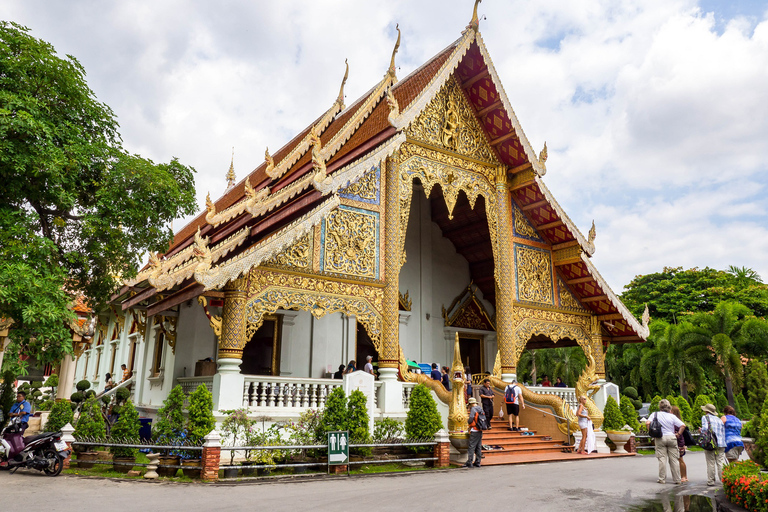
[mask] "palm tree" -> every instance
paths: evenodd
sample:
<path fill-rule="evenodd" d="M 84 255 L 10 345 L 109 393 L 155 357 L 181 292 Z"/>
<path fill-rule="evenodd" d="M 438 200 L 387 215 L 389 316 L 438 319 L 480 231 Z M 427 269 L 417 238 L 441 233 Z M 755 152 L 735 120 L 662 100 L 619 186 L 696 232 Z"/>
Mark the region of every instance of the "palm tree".
<path fill-rule="evenodd" d="M 579 346 L 567 347 L 551 349 L 551 353 L 553 366 L 552 373 L 553 378 L 561 377 L 566 384 L 570 386 L 574 386 L 576 381 L 586 366 L 587 362 L 583 349 Z"/>
<path fill-rule="evenodd" d="M 678 387 L 681 395 L 687 400 L 689 384 L 697 385 L 702 382 L 704 375 L 700 362 L 710 354 L 707 344 L 699 338 L 683 339 L 682 334 L 692 327 L 688 324 L 670 325 L 663 321 L 656 321 L 651 324 L 651 334 L 649 338 L 653 345 L 643 351 L 640 363 L 640 375 L 646 383 L 651 384 L 654 380 L 658 389 L 665 393 L 670 392 L 672 388 Z"/>
<path fill-rule="evenodd" d="M 525 349 L 521 355 L 517 365 L 517 370 L 520 375 L 530 374 L 531 378 L 531 383 L 535 386 L 537 382 L 537 376 L 542 369 L 546 375 L 547 374 L 545 368 L 548 349 Z"/>
<path fill-rule="evenodd" d="M 746 267 L 738 267 L 731 265 L 726 272 L 733 275 L 736 279 L 737 283 L 742 286 L 749 286 L 747 285 L 762 283 L 762 280 L 758 273 L 754 270 Z"/>
<path fill-rule="evenodd" d="M 733 408 L 734 404 L 733 386 L 741 388 L 743 377 L 743 366 L 740 353 L 735 346 L 745 343 L 743 327 L 746 321 L 753 320 L 743 318 L 751 314 L 751 310 L 745 306 L 732 302 L 720 302 L 712 313 L 696 313 L 691 318 L 691 325 L 684 327 L 680 335 L 681 339 L 685 342 L 699 345 L 704 344 L 709 346 L 710 356 L 706 359 L 716 372 L 722 375 L 725 382 L 728 402 Z"/>

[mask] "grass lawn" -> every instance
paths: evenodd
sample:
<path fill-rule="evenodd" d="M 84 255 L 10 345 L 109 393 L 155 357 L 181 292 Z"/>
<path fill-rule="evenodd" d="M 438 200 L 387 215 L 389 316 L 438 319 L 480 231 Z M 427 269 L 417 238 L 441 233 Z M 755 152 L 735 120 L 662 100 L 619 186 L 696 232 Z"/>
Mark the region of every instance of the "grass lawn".
<path fill-rule="evenodd" d="M 111 463 L 107 464 L 96 464 L 93 468 L 87 469 L 78 468 L 76 465 L 76 454 L 73 453 L 71 467 L 62 471 L 62 474 L 85 476 L 93 476 L 109 478 L 138 479 L 143 479 L 143 476 L 130 476 L 125 473 L 118 472 L 113 470 Z M 180 476 L 169 478 L 160 477 L 159 480 L 178 482 L 193 482 L 198 480 L 183 476 L 183 473 L 176 473 Z M 136 459 L 136 463 L 141 463 L 146 464 L 150 462 L 144 453 L 138 453 Z M 132 469 L 143 470 L 143 466 L 136 466 Z"/>

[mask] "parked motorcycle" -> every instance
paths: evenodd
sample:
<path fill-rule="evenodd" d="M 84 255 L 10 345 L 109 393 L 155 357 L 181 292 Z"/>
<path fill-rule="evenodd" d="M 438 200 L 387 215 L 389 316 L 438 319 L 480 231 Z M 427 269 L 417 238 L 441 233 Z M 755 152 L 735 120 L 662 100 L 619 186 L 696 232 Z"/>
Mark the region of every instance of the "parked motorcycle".
<path fill-rule="evenodd" d="M 66 443 L 61 440 L 62 432 L 47 432 L 32 436 L 24 437 L 19 417 L 14 417 L 9 424 L 0 433 L 0 469 L 12 470 L 14 472 L 19 468 L 29 468 L 39 470 L 49 476 L 56 476 L 60 474 L 63 468 L 63 461 L 70 453 Z"/>

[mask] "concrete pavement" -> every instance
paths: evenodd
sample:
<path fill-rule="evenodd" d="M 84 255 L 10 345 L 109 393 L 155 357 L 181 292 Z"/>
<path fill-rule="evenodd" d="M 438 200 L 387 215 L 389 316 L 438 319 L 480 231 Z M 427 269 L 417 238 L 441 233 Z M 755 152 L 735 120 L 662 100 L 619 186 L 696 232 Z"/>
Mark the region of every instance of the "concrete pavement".
<path fill-rule="evenodd" d="M 378 511 L 399 511 L 414 509 L 446 510 L 492 509 L 502 510 L 576 512 L 616 511 L 663 494 L 683 493 L 712 495 L 714 488 L 706 488 L 706 468 L 703 451 L 686 455 L 690 483 L 677 486 L 657 484 L 657 461 L 654 455 L 537 464 L 352 477 L 340 476 L 321 479 L 257 480 L 251 482 L 208 484 L 178 484 L 141 481 L 121 481 L 63 476 L 51 478 L 35 472 L 0 473 L 0 492 L 4 511 L 10 500 L 18 498 L 23 510 L 44 510 L 57 512 L 106 510 L 113 512 L 144 510 L 196 512 L 253 510 L 286 511 L 304 510 L 337 512 L 361 507 Z"/>

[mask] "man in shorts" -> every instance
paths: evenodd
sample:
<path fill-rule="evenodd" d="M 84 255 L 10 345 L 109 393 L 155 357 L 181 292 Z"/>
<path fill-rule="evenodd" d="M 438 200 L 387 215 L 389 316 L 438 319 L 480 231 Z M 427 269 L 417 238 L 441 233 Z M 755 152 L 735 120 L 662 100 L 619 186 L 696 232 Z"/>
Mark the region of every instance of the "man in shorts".
<path fill-rule="evenodd" d="M 519 431 L 519 417 L 520 405 L 524 410 L 525 406 L 524 401 L 520 387 L 517 385 L 517 381 L 513 379 L 513 380 L 505 389 L 505 399 L 510 431 Z M 514 428 L 512 417 L 514 414 Z"/>

